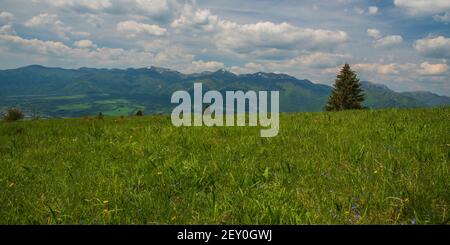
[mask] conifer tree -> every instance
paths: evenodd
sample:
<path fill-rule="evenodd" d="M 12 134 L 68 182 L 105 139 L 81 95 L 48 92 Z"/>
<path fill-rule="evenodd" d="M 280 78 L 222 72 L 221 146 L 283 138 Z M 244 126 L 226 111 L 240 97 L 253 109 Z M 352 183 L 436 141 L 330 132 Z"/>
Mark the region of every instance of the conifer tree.
<path fill-rule="evenodd" d="M 351 70 L 349 64 L 345 64 L 337 76 L 335 83 L 334 88 L 330 96 L 325 109 L 328 111 L 338 111 L 350 109 L 364 109 L 364 106 L 361 104 L 364 100 L 364 96 L 359 79 L 357 77 L 356 73 Z"/>

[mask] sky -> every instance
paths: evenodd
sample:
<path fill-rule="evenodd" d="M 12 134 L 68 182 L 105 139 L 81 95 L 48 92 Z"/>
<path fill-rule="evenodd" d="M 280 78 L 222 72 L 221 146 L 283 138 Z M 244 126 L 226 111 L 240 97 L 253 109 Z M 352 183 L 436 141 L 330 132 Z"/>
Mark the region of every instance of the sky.
<path fill-rule="evenodd" d="M 230 0 L 224 1 L 184 0 L 0 0 L 0 69 L 9 69 L 33 64 L 67 68 L 92 67 L 99 68 L 164 67 L 187 73 L 225 69 L 237 74 L 263 72 L 285 73 L 301 79 L 308 79 L 316 83 L 333 84 L 336 74 L 344 63 L 349 63 L 360 79 L 386 85 L 396 91 L 426 90 L 442 95 L 450 96 L 450 0 L 337 0 L 333 1 L 317 0 Z"/>

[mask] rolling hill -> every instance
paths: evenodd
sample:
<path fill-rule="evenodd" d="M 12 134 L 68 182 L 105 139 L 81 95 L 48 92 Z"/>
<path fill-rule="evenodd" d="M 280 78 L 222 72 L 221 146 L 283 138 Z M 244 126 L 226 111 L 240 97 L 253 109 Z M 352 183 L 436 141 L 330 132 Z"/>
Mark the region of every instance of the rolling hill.
<path fill-rule="evenodd" d="M 38 111 L 43 117 L 75 117 L 92 114 L 102 113 L 108 115 L 126 115 L 131 114 L 138 110 L 144 110 L 146 114 L 170 113 L 174 105 L 170 103 L 170 95 L 177 90 L 184 90 L 191 91 L 195 82 L 202 82 L 205 90 L 215 89 L 223 92 L 227 90 L 280 90 L 280 111 L 285 112 L 319 111 L 323 109 L 332 87 L 297 78 L 284 74 L 257 72 L 259 73 L 237 75 L 225 70 L 192 74 L 184 74 L 173 70 L 156 67 L 133 69 L 102 69 L 88 68 L 72 69 L 52 68 L 33 65 L 25 67 L 0 71 L 0 107 L 2 111 L 11 106 L 17 106 L 28 112 L 32 110 Z M 391 90 L 383 85 L 379 85 L 368 82 L 362 82 L 363 88 L 366 94 L 366 105 L 371 108 L 401 108 L 432 107 L 444 105 L 450 105 L 450 98 L 427 92 L 407 92 L 399 93 Z"/>

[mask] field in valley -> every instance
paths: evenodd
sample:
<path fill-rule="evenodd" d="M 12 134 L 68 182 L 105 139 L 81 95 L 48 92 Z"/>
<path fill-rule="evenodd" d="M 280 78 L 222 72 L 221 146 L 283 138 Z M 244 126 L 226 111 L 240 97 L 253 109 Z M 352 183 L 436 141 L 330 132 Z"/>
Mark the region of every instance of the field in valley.
<path fill-rule="evenodd" d="M 0 224 L 436 224 L 449 223 L 450 216 L 450 107 L 430 109 L 349 111 L 333 113 L 290 113 L 281 115 L 279 136 L 272 138 L 261 138 L 258 127 L 173 127 L 168 116 L 118 117 L 38 120 L 10 123 L 0 122 Z"/>

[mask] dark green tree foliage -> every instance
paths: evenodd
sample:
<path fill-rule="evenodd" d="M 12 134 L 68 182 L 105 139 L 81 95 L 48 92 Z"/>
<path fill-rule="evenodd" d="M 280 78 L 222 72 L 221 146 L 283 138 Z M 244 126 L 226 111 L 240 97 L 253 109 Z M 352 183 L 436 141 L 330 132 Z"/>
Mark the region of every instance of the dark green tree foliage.
<path fill-rule="evenodd" d="M 143 112 L 140 110 L 139 109 L 136 113 L 136 116 L 143 116 Z"/>
<path fill-rule="evenodd" d="M 361 104 L 364 100 L 364 94 L 359 80 L 357 77 L 356 73 L 351 70 L 349 64 L 345 64 L 338 75 L 332 92 L 327 103 L 326 108 L 327 111 L 338 111 L 350 109 L 364 109 L 364 106 Z"/>
<path fill-rule="evenodd" d="M 24 115 L 22 111 L 18 108 L 11 108 L 7 110 L 4 116 L 4 120 L 10 122 L 16 121 L 20 120 L 24 118 Z"/>

